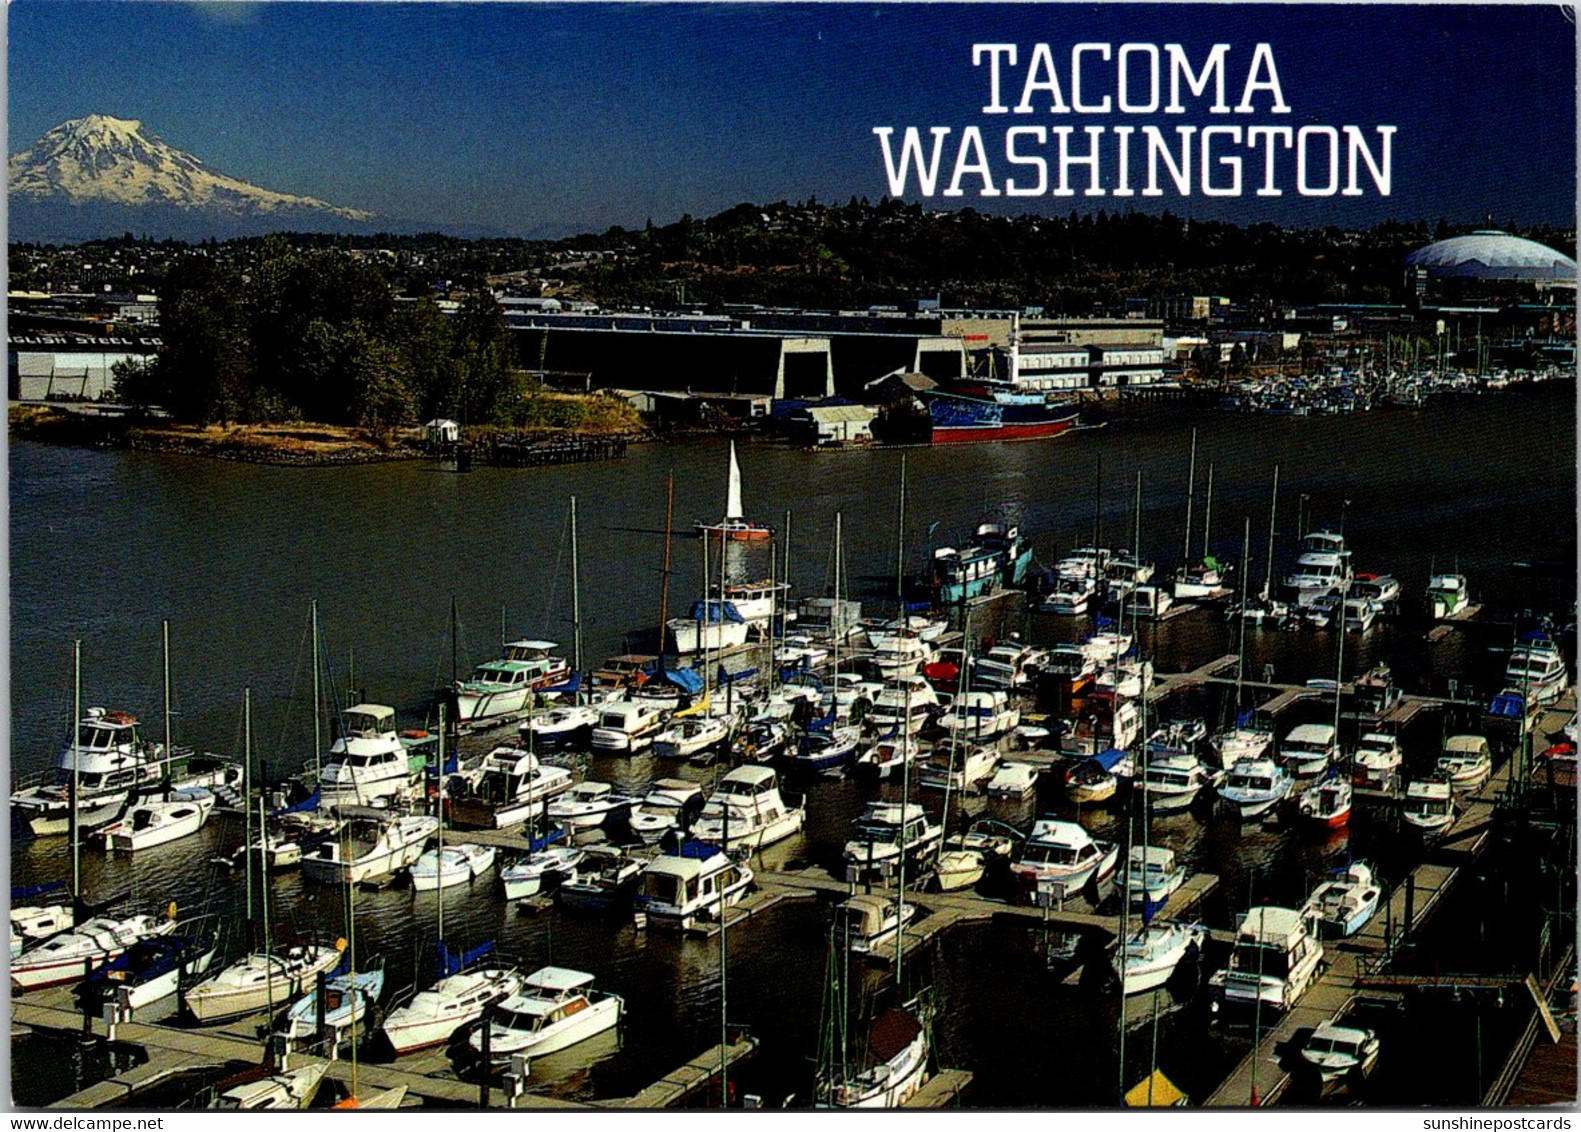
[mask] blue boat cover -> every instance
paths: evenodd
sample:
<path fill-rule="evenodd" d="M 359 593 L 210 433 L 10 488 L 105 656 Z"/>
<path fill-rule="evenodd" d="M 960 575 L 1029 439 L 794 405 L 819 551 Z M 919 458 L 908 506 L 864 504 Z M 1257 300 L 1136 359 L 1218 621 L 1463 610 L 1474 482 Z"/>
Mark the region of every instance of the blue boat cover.
<path fill-rule="evenodd" d="M 569 679 L 564 683 L 539 689 L 540 694 L 576 693 L 579 689 L 581 682 L 581 672 L 572 672 Z"/>
<path fill-rule="evenodd" d="M 444 775 L 455 774 L 459 768 L 458 757 L 455 752 L 451 752 L 445 760 Z M 429 762 L 425 767 L 425 775 L 429 778 L 437 778 L 439 774 L 438 768 Z"/>
<path fill-rule="evenodd" d="M 1126 756 L 1126 751 L 1114 748 L 1110 748 L 1085 760 L 1088 763 L 1094 764 L 1106 771 L 1110 770 Z"/>
<path fill-rule="evenodd" d="M 458 973 L 494 950 L 495 942 L 490 940 L 468 951 L 453 956 L 444 940 L 439 940 L 436 945 L 436 955 L 439 974 L 441 978 Z"/>
<path fill-rule="evenodd" d="M 19 901 L 29 900 L 42 895 L 65 890 L 67 886 L 65 881 L 57 880 L 40 884 L 20 886 L 14 886 L 11 890 L 11 900 L 14 905 Z"/>
<path fill-rule="evenodd" d="M 827 730 L 834 724 L 836 717 L 836 710 L 832 708 L 827 715 L 808 724 L 806 730 L 810 732 Z"/>
<path fill-rule="evenodd" d="M 708 623 L 725 621 L 741 623 L 745 620 L 732 602 L 715 600 L 695 601 L 691 609 L 690 618 L 695 621 Z"/>
<path fill-rule="evenodd" d="M 919 602 L 905 602 L 905 609 L 907 613 L 918 612 L 927 610 L 931 607 L 931 603 L 927 601 L 921 601 Z"/>
<path fill-rule="evenodd" d="M 319 809 L 321 802 L 321 795 L 319 790 L 315 789 L 309 797 L 293 805 L 274 811 L 273 816 L 277 817 L 286 814 L 311 811 Z"/>
<path fill-rule="evenodd" d="M 1487 714 L 1503 718 L 1517 720 L 1522 717 L 1524 710 L 1524 699 L 1519 693 L 1505 692 L 1494 697 L 1487 710 Z"/>
<path fill-rule="evenodd" d="M 1116 624 L 1115 620 L 1102 614 L 1098 614 L 1095 618 L 1095 629 L 1100 631 L 1105 629 L 1114 628 Z"/>
<path fill-rule="evenodd" d="M 566 832 L 564 828 L 558 828 L 540 837 L 536 838 L 529 838 L 528 845 L 529 852 L 537 852 L 565 838 Z"/>
<path fill-rule="evenodd" d="M 672 684 L 687 694 L 695 694 L 702 690 L 704 682 L 701 674 L 691 669 L 666 669 L 661 671 L 656 675 L 656 679 L 660 679 Z"/>
<path fill-rule="evenodd" d="M 757 674 L 757 669 L 747 668 L 733 673 L 723 671 L 719 672 L 718 681 L 721 685 L 727 685 L 732 683 L 749 679 Z"/>
<path fill-rule="evenodd" d="M 695 841 L 686 841 L 681 844 L 678 852 L 674 855 L 683 858 L 698 860 L 706 860 L 718 854 L 719 850 L 717 846 Z"/>

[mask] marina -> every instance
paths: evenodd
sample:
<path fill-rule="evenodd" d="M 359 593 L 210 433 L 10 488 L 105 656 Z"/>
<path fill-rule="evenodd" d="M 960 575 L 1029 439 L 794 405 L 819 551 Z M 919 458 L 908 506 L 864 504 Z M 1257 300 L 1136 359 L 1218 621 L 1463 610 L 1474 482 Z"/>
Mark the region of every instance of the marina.
<path fill-rule="evenodd" d="M 520 970 L 583 972 L 623 1003 L 618 1026 L 559 1051 L 482 1073 L 453 1044 L 396 1056 L 377 1039 L 288 1049 L 260 1035 L 295 990 L 248 1014 L 201 1026 L 179 1013 L 83 1016 L 67 986 L 15 995 L 16 1062 L 42 1068 L 20 1103 L 94 1108 L 153 1096 L 179 1073 L 218 1081 L 241 1066 L 326 1064 L 324 1098 L 401 1089 L 408 1108 L 806 1106 L 818 1095 L 809 1062 L 822 1057 L 819 999 L 831 976 L 831 909 L 855 894 L 902 900 L 918 914 L 865 957 L 848 957 L 854 1027 L 913 1010 L 929 1065 L 906 1107 L 1109 1105 L 1157 1071 L 1200 1105 L 1335 1103 L 1336 1095 L 1400 1104 L 1425 1085 L 1411 1065 L 1433 1055 L 1429 1019 L 1460 1022 L 1446 996 L 1417 981 L 1433 947 L 1469 989 L 1545 939 L 1537 984 L 1562 989 L 1560 940 L 1573 933 L 1573 904 L 1531 896 L 1553 874 L 1514 870 L 1509 923 L 1488 920 L 1490 861 L 1560 859 L 1575 835 L 1559 752 L 1575 712 L 1572 581 L 1512 566 L 1506 546 L 1534 547 L 1529 558 L 1573 554 L 1535 514 L 1499 512 L 1504 529 L 1484 543 L 1447 500 L 1428 532 L 1391 540 L 1392 503 L 1341 483 L 1330 465 L 1288 487 L 1312 513 L 1344 509 L 1347 545 L 1408 581 L 1400 610 L 1365 629 L 1242 623 L 1227 587 L 1148 619 L 1114 605 L 1073 616 L 1037 612 L 1037 586 L 1059 551 L 1093 542 L 1092 502 L 1045 500 L 1029 485 L 1053 471 L 1077 483 L 1121 433 L 1110 428 L 1047 447 L 960 448 L 946 465 L 912 450 L 897 554 L 895 456 L 877 452 L 833 464 L 755 444 L 741 451 L 747 516 L 768 520 L 774 536 L 745 544 L 671 536 L 663 524 L 668 459 L 686 460 L 693 485 L 676 516 L 717 516 L 723 446 L 708 441 L 660 452 L 634 445 L 621 461 L 453 474 L 389 466 L 332 469 L 392 498 L 413 495 L 478 556 L 465 569 L 368 558 L 350 581 L 308 555 L 268 567 L 281 602 L 319 600 L 312 625 L 285 608 L 244 630 L 221 611 L 245 584 L 242 553 L 219 538 L 214 599 L 162 576 L 157 598 L 111 595 L 104 624 L 73 615 L 46 557 L 84 549 L 44 537 L 18 552 L 15 680 L 39 694 L 18 698 L 13 764 L 42 772 L 74 710 L 62 658 L 83 638 L 82 704 L 124 704 L 157 720 L 159 696 L 130 660 L 171 602 L 171 694 L 179 741 L 247 768 L 235 801 L 151 853 L 108 853 L 57 834 L 15 839 L 13 885 L 78 879 L 85 900 L 236 919 L 216 968 L 266 943 L 304 945 L 309 924 L 359 973 L 379 959 L 393 989 L 430 985 L 434 943 L 497 945 Z M 433 692 L 510 643 L 581 653 L 584 678 L 607 656 L 658 658 L 666 614 L 699 605 L 698 626 L 721 623 L 721 586 L 760 576 L 791 584 L 791 600 L 739 643 L 630 667 L 642 719 L 721 720 L 723 739 L 695 726 L 696 748 L 584 740 L 539 747 L 533 721 L 588 694 L 581 685 L 451 734 Z M 1336 726 L 1341 761 L 1375 727 L 1400 737 L 1405 773 L 1387 788 L 1354 787 L 1355 813 L 1326 833 L 1300 825 L 1294 802 L 1251 824 L 1229 820 L 1210 803 L 1224 768 L 1206 736 L 1246 712 L 1282 739 L 1298 726 Z M 1208 975 L 1224 966 L 1249 907 L 1300 907 L 1319 879 L 1364 855 L 1384 880 L 1381 907 L 1353 936 L 1327 942 L 1320 971 L 1293 1008 L 1253 1022 L 1216 1010 Z M 1567 674 L 1526 730 L 1494 737 L 1488 781 L 1454 795 L 1452 820 L 1429 838 L 1401 819 L 1407 785 L 1429 774 L 1449 735 L 1476 733 L 1520 634 L 1546 625 Z M 1013 886 L 1007 865 L 984 850 L 979 880 L 937 892 L 943 838 L 992 825 L 1019 839 L 1050 814 L 1123 848 L 1116 877 L 1078 892 Z M 1427 438 L 1414 415 L 1353 420 L 1202 417 L 1200 445 L 1218 460 L 1214 507 L 1263 520 L 1272 458 L 1256 455 L 1230 476 L 1241 430 L 1264 429 L 1264 452 L 1296 425 L 1337 446 L 1352 428 L 1376 429 L 1380 448 Z M 336 783 L 345 819 L 297 869 L 210 866 L 323 781 Z M 635 869 L 590 912 L 546 889 L 508 902 L 498 874 L 546 845 L 564 843 Z M 1320 1022 L 1357 1017 L 1383 1036 L 1376 1072 L 1315 1096 L 1295 1051 Z M 1147 923 L 1187 927 L 1200 942 L 1160 986 L 1121 996 L 1112 950 Z M 1056 675 L 1045 658 L 1105 630 L 1133 636 L 1151 684 L 1096 693 L 1095 677 Z M 931 778 L 903 746 L 885 776 L 796 765 L 796 747 L 825 732 L 867 748 L 917 718 L 915 745 L 938 756 Z M 321 493 L 270 468 L 232 467 L 219 522 L 284 531 L 293 492 Z M 1111 801 L 1074 804 L 1063 781 L 1088 748 L 1060 749 L 1067 733 L 1100 745 L 1125 701 L 1138 716 Z M 895 646 L 868 638 L 904 599 L 920 609 L 931 580 L 962 588 L 933 609 L 950 627 L 916 654 L 913 678 L 893 671 Z M 1185 506 L 1178 487 L 1131 493 L 1098 499 L 1099 521 L 1146 551 Z M 680 833 L 637 838 L 624 815 L 663 779 L 681 806 L 691 783 L 719 868 Z M 390 792 L 368 807 L 362 778 L 315 776 L 345 722 L 329 705 L 350 705 L 363 743 L 391 734 L 402 746 L 340 753 L 393 762 Z M 163 476 L 205 477 L 201 463 L 132 453 L 88 453 L 108 508 Z M 66 467 L 57 451 L 21 443 L 12 452 L 14 529 L 33 529 Z M 1488 1070 L 1473 1092 L 1420 1096 L 1420 1103 L 1475 1103 L 1523 1043 L 1528 1023 L 1511 994 L 1489 1009 Z M 1418 607 L 1434 555 L 1454 554 L 1481 597 L 1477 613 L 1435 621 Z M 1140 427 L 1119 448 L 1148 484 L 1185 483 L 1178 430 Z M 1156 902 L 1123 890 L 1127 848 L 1164 847 L 1185 872 L 1178 888 Z M 1188 749 L 1202 773 L 1201 799 L 1173 809 L 1131 784 Z M 967 773 L 943 720 L 951 703 L 981 705 L 996 721 Z M 491 863 L 416 892 L 407 874 L 446 816 L 440 853 Z M 863 814 L 893 816 L 896 855 L 881 868 L 842 854 Z M 1447 423 L 1473 433 L 1514 429 L 1533 406 L 1515 397 L 1471 406 Z M 489 758 L 502 775 L 555 768 L 554 788 L 507 809 L 505 786 L 480 786 Z M 753 714 L 787 728 L 787 752 L 758 762 L 733 737 Z M 49 1041 L 90 1033 L 110 1061 L 47 1063 Z M 932 550 L 974 538 L 969 575 L 934 576 Z M 677 860 L 662 914 L 636 878 L 659 857 Z M 1067 1056 L 1073 1079 L 1056 1089 L 1024 1071 L 1030 1057 Z M 238 727 L 239 688 L 214 675 L 240 646 L 252 697 Z M 975 562 L 999 540 L 1014 547 L 1014 567 L 998 578 Z M 986 789 L 1003 765 L 1031 768 L 1031 791 Z M 785 665 L 790 636 L 807 635 L 826 655 Z M 523 513 L 512 476 L 531 475 L 545 502 Z M 983 538 L 983 482 L 1005 482 L 987 513 L 1005 529 Z M 1060 1036 L 1025 1047 L 1038 1014 L 1059 1019 Z M 1394 692 L 1376 702 L 1362 678 L 1383 666 Z M 566 528 L 559 487 L 580 500 L 580 534 Z M 774 626 L 799 598 L 824 594 L 794 626 Z M 482 494 L 463 519 L 445 503 L 457 490 Z M 841 603 L 858 604 L 874 625 L 847 624 Z M 1464 946 L 1466 933 L 1489 940 L 1491 963 Z M 450 590 L 460 590 L 460 632 L 448 620 Z M 1290 562 L 1297 539 L 1286 523 L 1279 557 Z M 706 810 L 728 775 L 730 805 Z M 919 475 L 942 493 L 920 507 Z M 1125 1035 L 1152 1023 L 1156 1044 Z M 313 704 L 323 660 L 323 711 Z"/>

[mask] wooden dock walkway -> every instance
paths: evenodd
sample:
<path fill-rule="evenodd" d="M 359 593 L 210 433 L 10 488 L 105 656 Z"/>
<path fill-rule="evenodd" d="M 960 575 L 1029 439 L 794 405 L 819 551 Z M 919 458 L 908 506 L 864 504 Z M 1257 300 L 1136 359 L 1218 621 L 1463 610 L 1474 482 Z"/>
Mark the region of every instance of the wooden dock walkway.
<path fill-rule="evenodd" d="M 959 1107 L 961 1095 L 973 1080 L 973 1074 L 967 1070 L 944 1069 L 935 1074 L 919 1091 L 901 1105 L 906 1109 L 936 1109 L 950 1107 Z"/>
<path fill-rule="evenodd" d="M 1155 703 L 1176 691 L 1205 683 L 1227 669 L 1235 666 L 1239 661 L 1239 654 L 1227 654 L 1188 672 L 1155 675 L 1154 686 L 1147 691 L 1146 698 L 1148 703 Z"/>
<path fill-rule="evenodd" d="M 722 1063 L 728 1068 L 756 1051 L 758 1044 L 755 1038 L 743 1034 L 727 1046 L 716 1046 L 698 1055 L 632 1097 L 595 1102 L 596 1107 L 624 1109 L 657 1109 L 675 1107 L 717 1079 Z"/>

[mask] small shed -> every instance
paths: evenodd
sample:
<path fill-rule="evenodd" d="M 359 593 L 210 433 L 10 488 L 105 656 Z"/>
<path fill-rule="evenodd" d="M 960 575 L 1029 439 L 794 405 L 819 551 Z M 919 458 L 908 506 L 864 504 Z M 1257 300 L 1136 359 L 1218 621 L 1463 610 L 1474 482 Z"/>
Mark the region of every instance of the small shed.
<path fill-rule="evenodd" d="M 818 447 L 872 443 L 871 426 L 877 411 L 865 405 L 843 404 L 839 405 L 812 405 L 792 415 L 793 428 L 801 442 Z"/>
<path fill-rule="evenodd" d="M 460 426 L 456 421 L 447 419 L 435 419 L 426 423 L 424 427 L 426 440 L 431 444 L 438 445 L 450 445 L 458 443 L 460 439 Z"/>

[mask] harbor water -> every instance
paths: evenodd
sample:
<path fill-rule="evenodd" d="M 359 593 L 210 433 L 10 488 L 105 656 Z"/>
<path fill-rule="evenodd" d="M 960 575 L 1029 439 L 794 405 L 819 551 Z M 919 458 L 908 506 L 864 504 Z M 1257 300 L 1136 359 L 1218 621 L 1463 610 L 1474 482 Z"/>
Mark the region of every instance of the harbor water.
<path fill-rule="evenodd" d="M 255 749 L 275 776 L 313 762 L 308 603 L 316 599 L 336 696 L 395 705 L 402 727 L 433 726 L 434 690 L 498 653 L 501 634 L 572 641 L 569 498 L 576 496 L 585 666 L 617 652 L 651 651 L 661 619 L 667 480 L 675 485 L 668 611 L 676 617 L 701 593 L 702 549 L 690 526 L 719 518 L 726 489 L 723 441 L 633 445 L 621 461 L 535 469 L 483 468 L 459 475 L 420 461 L 324 469 L 278 468 L 163 455 L 11 444 L 11 747 L 14 778 L 49 767 L 72 715 L 71 641 L 83 641 L 83 703 L 137 713 L 151 738 L 161 735 L 160 620 L 169 619 L 175 740 L 224 754 L 241 754 L 243 688 L 253 689 Z M 1041 443 L 906 449 L 905 548 L 897 564 L 899 450 L 812 453 L 768 443 L 739 442 L 747 516 L 789 532 L 789 578 L 798 594 L 823 594 L 832 582 L 834 517 L 843 516 L 846 591 L 884 614 L 893 610 L 897 570 L 920 576 L 932 548 L 961 541 L 983 520 L 1018 522 L 1043 566 L 1078 544 L 1132 545 L 1136 475 L 1141 474 L 1140 549 L 1165 575 L 1181 560 L 1191 428 L 1199 431 L 1192 557 L 1202 553 L 1205 470 L 1214 466 L 1211 551 L 1238 560 L 1244 519 L 1251 519 L 1253 589 L 1263 578 L 1271 481 L 1279 464 L 1278 565 L 1293 561 L 1298 527 L 1343 529 L 1359 569 L 1399 577 L 1406 614 L 1345 643 L 1344 678 L 1386 661 L 1405 690 L 1483 701 L 1497 689 L 1514 617 L 1531 610 L 1573 617 L 1575 553 L 1574 385 L 1558 382 L 1519 394 L 1441 399 L 1426 409 L 1301 418 L 1159 412 Z M 435 895 L 399 886 L 355 896 L 358 956 L 383 956 L 393 987 L 430 979 L 439 899 L 453 944 L 492 940 L 525 963 L 577 966 L 627 1000 L 619 1043 L 533 1069 L 532 1087 L 581 1100 L 630 1095 L 720 1038 L 719 946 L 554 910 L 528 914 L 484 883 Z M 1155 1039 L 1150 1026 L 1133 1034 L 1121 1074 L 1115 997 L 1052 975 L 1039 925 L 994 921 L 953 927 L 906 969 L 907 985 L 933 987 L 939 1062 L 975 1073 L 969 1104 L 988 1106 L 1112 1106 L 1120 1086 L 1145 1077 Z M 792 899 L 728 932 L 729 1022 L 750 1028 L 763 1045 L 732 1078 L 773 1105 L 809 1093 L 826 965 L 827 903 Z M 1191 814 L 1153 821 L 1149 837 L 1221 881 L 1201 915 L 1221 928 L 1250 903 L 1298 903 L 1334 861 L 1364 856 L 1398 879 L 1421 854 L 1392 832 L 1360 822 L 1330 840 Z M 134 859 L 83 851 L 86 896 L 126 893 L 144 906 L 241 913 L 242 878 L 208 862 L 240 840 L 239 821 L 222 817 L 193 837 Z M 1160 1018 L 1158 1063 L 1189 1095 L 1204 1097 L 1250 1046 L 1244 1035 L 1221 1031 L 1196 1004 Z M 804 860 L 832 866 L 873 785 L 842 781 L 811 785 L 806 833 L 765 853 L 764 867 Z M 1336 640 L 1328 631 L 1247 629 L 1247 675 L 1294 683 L 1335 676 Z M 1143 629 L 1144 650 L 1162 672 L 1184 671 L 1236 650 L 1239 625 L 1206 608 Z M 325 927 L 344 935 L 345 894 L 290 873 L 270 879 L 270 920 L 283 930 Z M 1432 570 L 1465 573 L 1488 624 L 1429 643 L 1418 606 Z M 1091 618 L 1055 619 L 1009 602 L 973 636 L 1023 632 L 1036 641 L 1070 640 L 1091 629 Z M 13 885 L 70 876 L 66 842 L 12 835 Z M 1020 803 L 967 798 L 966 811 L 1020 824 L 1067 806 L 1052 789 Z M 590 775 L 635 788 L 676 769 L 647 756 L 593 759 Z M 1198 690 L 1167 700 L 1164 714 L 1221 718 L 1233 707 L 1219 690 Z M 1381 1071 L 1378 1103 L 1470 1103 L 1476 1097 L 1418 1093 Z M 25 1040 L 16 1046 L 17 1078 L 65 1070 Z M 1124 838 L 1126 815 L 1107 811 L 1082 817 L 1096 837 Z M 1429 733 L 1406 733 L 1408 754 L 1435 751 L 1443 721 L 1433 713 Z M 1280 721 L 1322 720 L 1331 700 L 1302 705 Z M 1435 1044 L 1465 1038 L 1413 1033 L 1426 1060 Z M 40 1102 L 68 1094 L 75 1083 L 51 1081 Z"/>

